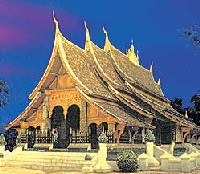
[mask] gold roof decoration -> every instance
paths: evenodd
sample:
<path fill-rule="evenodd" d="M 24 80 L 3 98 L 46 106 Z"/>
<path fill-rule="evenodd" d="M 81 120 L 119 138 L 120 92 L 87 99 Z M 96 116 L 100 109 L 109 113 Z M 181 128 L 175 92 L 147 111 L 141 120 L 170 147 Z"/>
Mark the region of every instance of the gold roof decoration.
<path fill-rule="evenodd" d="M 84 23 L 86 31 L 86 35 L 85 48 L 86 51 L 90 51 L 90 35 L 89 31 L 87 27 L 86 21 L 84 21 Z"/>
<path fill-rule="evenodd" d="M 127 55 L 131 62 L 138 66 L 139 66 L 139 62 L 138 55 L 137 53 L 137 56 L 136 56 L 133 43 L 133 39 L 131 42 L 131 46 L 127 53 Z"/>
<path fill-rule="evenodd" d="M 186 109 L 185 114 L 185 118 L 188 119 L 188 113 Z"/>
<path fill-rule="evenodd" d="M 153 61 L 152 64 L 151 63 L 149 71 L 153 74 Z"/>
<path fill-rule="evenodd" d="M 53 10 L 53 18 L 55 26 L 55 33 L 58 33 L 59 31 L 59 26 L 57 25 L 59 25 L 58 22 L 58 21 L 55 16 L 55 12 Z"/>
<path fill-rule="evenodd" d="M 105 35 L 105 39 L 104 50 L 106 53 L 110 51 L 111 49 L 111 44 L 108 37 L 108 34 L 104 27 L 103 26 L 103 31 Z"/>
<path fill-rule="evenodd" d="M 159 78 L 157 83 L 159 87 L 161 86 L 161 82 L 160 78 Z"/>

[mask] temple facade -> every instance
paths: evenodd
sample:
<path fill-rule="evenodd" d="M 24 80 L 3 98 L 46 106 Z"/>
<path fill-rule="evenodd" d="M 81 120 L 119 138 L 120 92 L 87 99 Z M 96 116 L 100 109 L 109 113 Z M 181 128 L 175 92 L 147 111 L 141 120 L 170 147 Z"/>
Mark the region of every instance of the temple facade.
<path fill-rule="evenodd" d="M 106 30 L 104 28 L 105 38 L 105 42 L 104 49 L 101 49 L 90 40 L 89 30 L 85 24 L 86 32 L 85 50 L 79 47 L 68 40 L 63 36 L 58 26 L 58 22 L 54 17 L 55 29 L 55 37 L 53 51 L 47 67 L 41 79 L 38 84 L 29 96 L 30 102 L 23 112 L 15 119 L 7 125 L 6 129 L 16 128 L 21 138 L 26 136 L 26 140 L 34 143 L 47 142 L 53 142 L 52 137 L 56 138 L 57 143 L 57 147 L 67 147 L 71 143 L 85 143 L 90 142 L 93 148 L 97 148 L 98 136 L 102 131 L 108 136 L 109 143 L 142 143 L 147 129 L 152 129 L 156 138 L 156 143 L 161 144 L 168 144 L 172 142 L 184 142 L 187 136 L 196 125 L 172 108 L 168 99 L 164 97 L 160 84 L 160 79 L 157 83 L 154 79 L 152 67 L 148 70 L 140 65 L 138 55 L 136 55 L 133 44 L 126 54 L 123 53 L 114 47 L 109 40 Z"/>

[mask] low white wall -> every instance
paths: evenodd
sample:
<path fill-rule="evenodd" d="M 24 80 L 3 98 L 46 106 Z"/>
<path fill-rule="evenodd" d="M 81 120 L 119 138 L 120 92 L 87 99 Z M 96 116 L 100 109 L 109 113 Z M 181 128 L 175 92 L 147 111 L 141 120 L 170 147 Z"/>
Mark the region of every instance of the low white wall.
<path fill-rule="evenodd" d="M 154 156 L 160 163 L 161 161 L 160 156 L 161 156 L 165 153 L 167 153 L 165 150 L 160 148 L 160 146 L 154 146 Z"/>
<path fill-rule="evenodd" d="M 197 157 L 195 158 L 192 157 L 186 153 L 185 153 L 179 158 L 174 158 L 172 159 L 169 154 L 163 154 L 161 157 L 161 169 L 162 171 L 173 172 L 180 172 L 189 173 L 193 170 L 196 169 L 197 165 L 197 159 L 198 159 Z"/>

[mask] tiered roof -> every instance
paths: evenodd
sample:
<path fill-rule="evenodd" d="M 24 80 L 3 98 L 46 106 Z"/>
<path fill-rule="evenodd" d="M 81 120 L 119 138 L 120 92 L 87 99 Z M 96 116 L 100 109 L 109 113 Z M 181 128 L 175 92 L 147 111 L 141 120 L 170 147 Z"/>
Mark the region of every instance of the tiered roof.
<path fill-rule="evenodd" d="M 32 101 L 32 103 L 36 102 L 36 94 L 41 93 L 48 88 L 55 78 L 61 65 L 62 64 L 68 73 L 74 80 L 76 84 L 76 88 L 88 102 L 93 104 L 98 108 L 116 118 L 120 121 L 124 122 L 128 125 L 154 128 L 149 123 L 149 119 L 154 118 L 164 120 L 170 120 L 178 124 L 192 128 L 196 126 L 181 115 L 170 106 L 169 101 L 164 96 L 160 88 L 160 84 L 155 82 L 151 71 L 148 70 L 139 65 L 139 61 L 138 56 L 134 55 L 134 47 L 132 46 L 127 55 L 116 49 L 111 43 L 108 38 L 107 32 L 104 30 L 106 38 L 104 50 L 100 48 L 91 41 L 88 29 L 86 25 L 86 40 L 85 51 L 65 38 L 59 30 L 58 23 L 54 17 L 55 26 L 56 24 L 54 47 L 53 52 L 48 65 L 43 76 L 38 84 L 29 97 Z M 19 123 L 21 119 L 25 117 L 24 112 L 6 127 L 9 128 Z M 25 110 L 31 109 L 31 106 Z"/>

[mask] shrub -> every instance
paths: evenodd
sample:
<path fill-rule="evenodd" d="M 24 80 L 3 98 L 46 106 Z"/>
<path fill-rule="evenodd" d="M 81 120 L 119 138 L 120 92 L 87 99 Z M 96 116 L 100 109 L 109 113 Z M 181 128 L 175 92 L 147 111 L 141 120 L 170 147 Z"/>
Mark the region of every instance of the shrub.
<path fill-rule="evenodd" d="M 106 134 L 102 132 L 99 136 L 98 138 L 98 142 L 101 143 L 107 143 L 108 141 L 108 139 L 106 135 L 104 135 Z"/>
<path fill-rule="evenodd" d="M 137 156 L 133 151 L 129 150 L 125 150 L 120 154 L 118 155 L 116 161 L 117 165 L 121 171 L 126 172 L 136 172 L 138 168 Z"/>
<path fill-rule="evenodd" d="M 90 155 L 86 154 L 85 156 L 85 160 L 90 161 L 92 158 Z"/>
<path fill-rule="evenodd" d="M 155 137 L 151 130 L 148 130 L 147 133 L 146 133 L 144 138 L 145 142 L 155 142 Z"/>
<path fill-rule="evenodd" d="M 1 134 L 0 137 L 0 146 L 3 145 L 5 145 L 6 144 L 5 139 L 5 138 L 4 134 Z"/>

